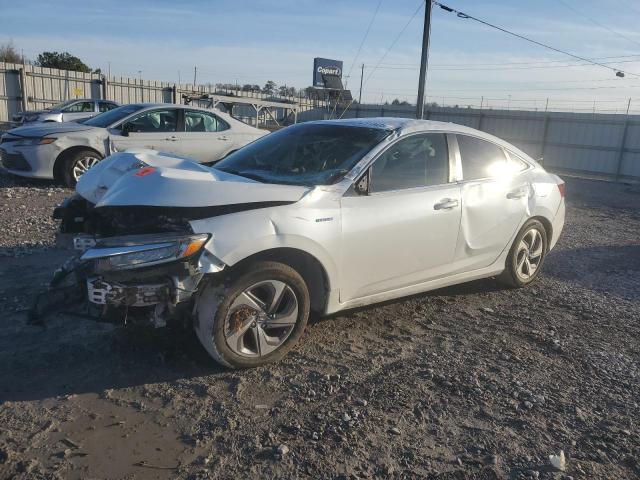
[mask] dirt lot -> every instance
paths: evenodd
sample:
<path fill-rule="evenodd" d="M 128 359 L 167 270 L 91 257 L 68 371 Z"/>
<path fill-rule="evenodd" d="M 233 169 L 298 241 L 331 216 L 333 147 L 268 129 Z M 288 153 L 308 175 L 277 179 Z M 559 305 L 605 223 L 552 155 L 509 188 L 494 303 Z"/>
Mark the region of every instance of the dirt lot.
<path fill-rule="evenodd" d="M 46 183 L 17 180 L 0 175 L 0 478 L 415 478 L 640 478 L 640 187 L 568 178 L 569 207 L 565 232 L 537 284 L 525 290 L 508 290 L 489 279 L 315 321 L 307 329 L 301 345 L 279 364 L 251 371 L 231 372 L 213 365 L 189 330 L 121 328 L 69 314 L 51 315 L 45 328 L 26 325 L 26 308 L 68 252 L 51 248 L 55 224 L 48 219 L 53 206 L 71 192 Z M 564 451 L 567 462 L 565 473 L 552 470 L 548 456 Z"/>

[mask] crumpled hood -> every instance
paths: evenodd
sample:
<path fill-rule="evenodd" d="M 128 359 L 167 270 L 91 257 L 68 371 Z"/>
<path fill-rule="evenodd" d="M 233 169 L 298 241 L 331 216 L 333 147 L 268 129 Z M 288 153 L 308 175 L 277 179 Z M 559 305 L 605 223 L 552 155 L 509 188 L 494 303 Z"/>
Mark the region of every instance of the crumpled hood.
<path fill-rule="evenodd" d="M 297 202 L 311 189 L 307 187 L 297 186 L 266 184 L 216 170 L 197 163 L 191 160 L 151 150 L 139 149 L 116 153 L 108 157 L 83 175 L 76 186 L 77 193 L 98 207 L 135 206 L 173 207 L 203 207 L 264 202 Z"/>
<path fill-rule="evenodd" d="M 6 133 L 17 136 L 28 137 L 42 137 L 48 135 L 63 133 L 69 133 L 88 130 L 97 127 L 92 127 L 72 122 L 49 122 L 45 123 L 40 123 L 33 125 L 24 126 L 13 129 Z"/>

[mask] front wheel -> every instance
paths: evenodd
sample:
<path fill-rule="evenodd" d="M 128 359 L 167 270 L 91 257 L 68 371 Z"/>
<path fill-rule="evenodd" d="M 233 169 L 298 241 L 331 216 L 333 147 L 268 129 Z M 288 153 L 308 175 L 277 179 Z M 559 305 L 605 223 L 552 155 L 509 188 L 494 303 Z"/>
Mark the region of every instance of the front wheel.
<path fill-rule="evenodd" d="M 499 278 L 504 283 L 512 287 L 521 288 L 531 283 L 536 279 L 540 272 L 547 253 L 548 247 L 546 231 L 542 223 L 537 220 L 533 219 L 526 222 L 516 237 L 506 261 L 505 270 Z"/>
<path fill-rule="evenodd" d="M 199 340 L 214 360 L 225 366 L 233 368 L 246 368 L 255 367 L 280 360 L 296 344 L 303 333 L 308 320 L 310 308 L 309 294 L 305 281 L 292 267 L 276 262 L 257 262 L 232 279 L 228 286 L 207 285 L 197 298 L 195 328 Z"/>
<path fill-rule="evenodd" d="M 103 159 L 100 155 L 94 151 L 90 150 L 81 150 L 71 154 L 66 158 L 64 166 L 64 183 L 69 187 L 74 187 L 82 175 L 91 168 L 99 163 Z"/>

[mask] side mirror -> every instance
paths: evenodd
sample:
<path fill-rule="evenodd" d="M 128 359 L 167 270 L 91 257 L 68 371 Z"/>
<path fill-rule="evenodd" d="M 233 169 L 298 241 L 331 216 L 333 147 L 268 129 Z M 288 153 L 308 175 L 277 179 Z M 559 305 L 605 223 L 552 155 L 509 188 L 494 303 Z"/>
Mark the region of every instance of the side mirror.
<path fill-rule="evenodd" d="M 122 125 L 121 130 L 122 135 L 125 136 L 129 136 L 129 133 L 133 131 L 135 131 L 134 125 L 130 123 L 125 123 L 127 124 Z"/>
<path fill-rule="evenodd" d="M 354 185 L 354 189 L 357 194 L 362 195 L 368 195 L 369 191 L 370 183 L 370 173 L 371 169 L 369 168 L 366 172 Z"/>

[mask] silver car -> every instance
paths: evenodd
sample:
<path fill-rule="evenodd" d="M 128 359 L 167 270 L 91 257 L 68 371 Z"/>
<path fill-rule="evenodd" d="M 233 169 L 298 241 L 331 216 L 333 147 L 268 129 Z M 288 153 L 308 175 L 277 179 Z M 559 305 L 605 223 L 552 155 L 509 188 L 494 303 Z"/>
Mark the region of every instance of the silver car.
<path fill-rule="evenodd" d="M 81 99 L 75 99 L 59 103 L 45 109 L 32 111 L 20 112 L 12 117 L 13 123 L 17 125 L 40 122 L 63 122 L 76 121 L 92 117 L 104 112 L 117 108 L 119 104 L 113 101 L 105 100 Z"/>
<path fill-rule="evenodd" d="M 380 302 L 472 280 L 497 276 L 510 287 L 524 287 L 536 279 L 562 231 L 565 217 L 564 182 L 513 145 L 484 132 L 449 123 L 381 118 L 303 123 L 275 132 L 232 154 L 212 168 L 161 155 L 127 152 L 115 154 L 87 173 L 77 185 L 77 193 L 55 212 L 64 232 L 75 236 L 75 246 L 84 253 L 60 271 L 54 286 L 63 286 L 118 316 L 139 314 L 158 326 L 175 316 L 192 317 L 197 336 L 214 360 L 231 367 L 252 367 L 280 359 L 301 337 L 311 311 L 321 315 Z"/>
<path fill-rule="evenodd" d="M 187 157 L 203 163 L 212 163 L 258 138 L 268 133 L 239 121 L 224 113 L 190 106 L 167 104 L 131 104 L 116 108 L 79 123 L 45 123 L 13 129 L 0 137 L 0 162 L 5 169 L 16 175 L 36 178 L 55 179 L 73 187 L 82 174 L 112 153 L 129 149 L 149 149 Z"/>

